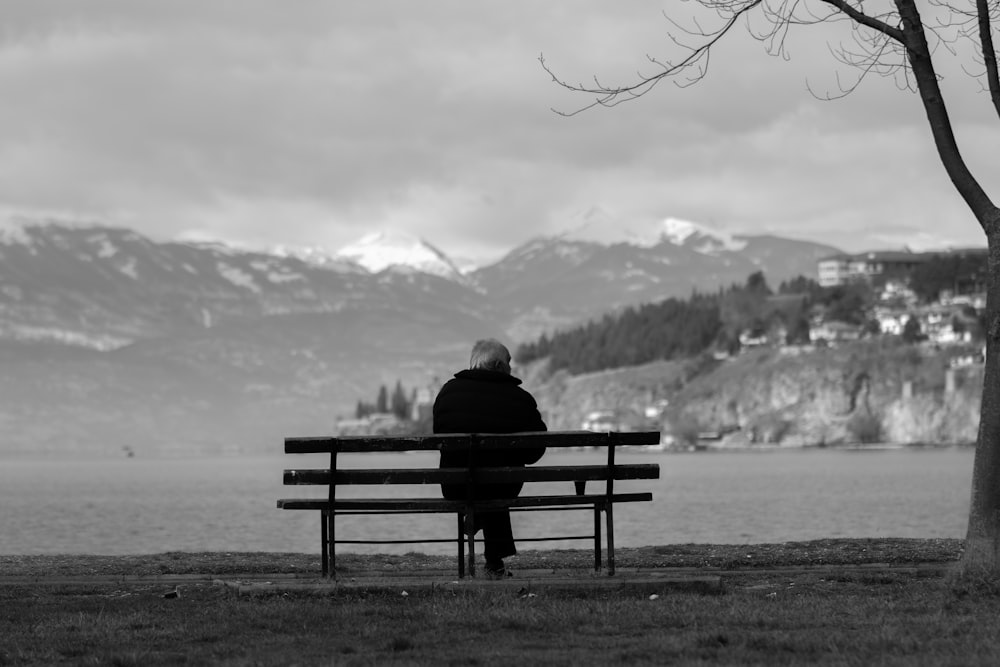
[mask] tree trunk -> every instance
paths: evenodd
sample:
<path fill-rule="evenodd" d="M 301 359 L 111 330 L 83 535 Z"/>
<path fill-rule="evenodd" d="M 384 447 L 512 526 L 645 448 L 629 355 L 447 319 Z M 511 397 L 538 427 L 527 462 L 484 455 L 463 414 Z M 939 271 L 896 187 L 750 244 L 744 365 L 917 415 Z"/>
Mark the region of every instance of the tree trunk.
<path fill-rule="evenodd" d="M 987 325 L 985 371 L 973 474 L 970 509 L 965 551 L 959 568 L 966 574 L 974 570 L 1000 575 L 1000 212 L 968 168 L 957 145 L 924 32 L 924 27 L 914 0 L 894 0 L 900 13 L 903 43 L 941 162 L 958 192 L 986 233 L 989 247 L 986 320 Z"/>
<path fill-rule="evenodd" d="M 986 232 L 990 233 L 989 224 L 996 225 L 996 208 L 988 195 L 971 172 L 965 162 L 955 138 L 943 94 L 940 89 L 929 46 L 926 40 L 923 24 L 914 0 L 896 0 L 901 19 L 904 46 L 922 104 L 924 108 L 940 160 L 957 191 Z"/>
<path fill-rule="evenodd" d="M 995 215 L 984 225 L 993 232 L 987 234 L 989 249 L 986 321 L 987 325 L 985 370 L 980 417 L 973 471 L 970 508 L 965 550 L 960 563 L 960 570 L 966 574 L 977 572 L 1000 574 L 1000 233 L 996 230 L 1000 217 Z"/>

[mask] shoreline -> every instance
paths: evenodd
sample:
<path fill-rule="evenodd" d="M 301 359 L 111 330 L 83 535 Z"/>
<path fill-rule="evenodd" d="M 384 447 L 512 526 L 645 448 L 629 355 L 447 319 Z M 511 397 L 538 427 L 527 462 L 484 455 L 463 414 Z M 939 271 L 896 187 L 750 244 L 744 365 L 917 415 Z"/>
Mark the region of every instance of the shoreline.
<path fill-rule="evenodd" d="M 975 450 L 975 441 L 950 443 L 912 442 L 844 443 L 840 444 L 810 443 L 783 444 L 779 443 L 727 443 L 723 440 L 706 439 L 690 445 L 674 444 L 631 446 L 621 446 L 619 451 L 661 454 L 708 454 L 715 453 L 797 451 L 896 451 L 938 449 Z M 206 451 L 170 450 L 149 452 L 127 456 L 116 450 L 81 451 L 12 450 L 0 452 L 0 460 L 60 462 L 126 460 L 186 460 L 211 459 L 271 458 L 284 460 L 285 454 L 281 452 L 252 450 L 244 451 Z M 566 448 L 566 452 L 593 451 L 586 448 Z"/>

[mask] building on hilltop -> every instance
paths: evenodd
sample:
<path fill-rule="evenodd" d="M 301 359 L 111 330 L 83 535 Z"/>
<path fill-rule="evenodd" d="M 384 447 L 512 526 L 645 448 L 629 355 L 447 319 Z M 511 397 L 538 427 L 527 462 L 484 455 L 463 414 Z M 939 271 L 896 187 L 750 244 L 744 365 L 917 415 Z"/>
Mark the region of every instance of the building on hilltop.
<path fill-rule="evenodd" d="M 442 384 L 436 375 L 427 386 L 416 388 L 414 398 L 411 409 L 411 419 L 416 422 L 421 422 L 425 421 L 429 423 L 432 419 L 433 405 Z"/>
<path fill-rule="evenodd" d="M 401 430 L 402 423 L 398 416 L 390 412 L 383 413 L 375 412 L 360 418 L 348 419 L 337 419 L 335 426 L 336 436 L 361 435 L 395 435 Z"/>
<path fill-rule="evenodd" d="M 818 284 L 823 287 L 832 287 L 854 281 L 864 281 L 880 287 L 887 287 L 894 283 L 903 286 L 907 285 L 915 270 L 920 266 L 936 260 L 943 260 L 954 273 L 954 284 L 949 287 L 952 294 L 963 295 L 985 293 L 987 248 L 953 248 L 948 250 L 923 252 L 899 251 L 872 251 L 856 254 L 842 254 L 825 257 L 817 261 Z"/>
<path fill-rule="evenodd" d="M 916 267 L 930 259 L 932 253 L 915 253 L 907 251 L 872 251 L 858 254 L 841 254 L 820 259 L 817 263 L 818 279 L 819 285 L 825 287 L 837 286 L 856 280 L 871 282 L 877 279 L 882 281 L 907 277 Z"/>
<path fill-rule="evenodd" d="M 859 340 L 863 334 L 863 328 L 859 325 L 838 321 L 819 321 L 814 323 L 810 330 L 810 340 L 813 342 L 824 341 L 828 344 L 849 341 Z"/>
<path fill-rule="evenodd" d="M 977 311 L 981 311 L 985 309 L 986 305 L 986 293 L 985 289 L 975 292 L 956 295 L 952 290 L 943 290 L 940 295 L 939 300 L 940 304 L 946 306 L 967 306 L 972 308 Z"/>

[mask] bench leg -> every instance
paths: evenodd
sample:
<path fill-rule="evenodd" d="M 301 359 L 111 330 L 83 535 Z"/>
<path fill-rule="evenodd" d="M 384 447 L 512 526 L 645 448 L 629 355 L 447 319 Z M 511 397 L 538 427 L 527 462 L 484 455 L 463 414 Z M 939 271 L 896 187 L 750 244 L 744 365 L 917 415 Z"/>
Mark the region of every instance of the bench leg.
<path fill-rule="evenodd" d="M 600 572 L 602 565 L 601 527 L 601 507 L 595 503 L 594 508 L 594 544 L 595 572 Z"/>
<path fill-rule="evenodd" d="M 613 503 L 609 501 L 605 508 L 607 527 L 608 566 L 608 571 L 609 575 L 615 575 L 615 569 L 614 545 L 613 522 Z"/>
<path fill-rule="evenodd" d="M 467 535 L 468 545 L 468 570 L 471 577 L 475 578 L 476 574 L 475 569 L 475 543 L 474 520 L 474 511 L 470 508 L 465 515 L 465 527 Z"/>
<path fill-rule="evenodd" d="M 325 510 L 321 510 L 321 558 L 322 576 L 325 578 L 329 576 L 329 535 L 328 512 Z"/>
<path fill-rule="evenodd" d="M 465 574 L 465 542 L 464 525 L 465 521 L 463 513 L 458 513 L 457 516 L 458 524 L 457 528 L 458 534 L 457 544 L 458 548 L 458 570 L 459 578 L 464 578 Z"/>

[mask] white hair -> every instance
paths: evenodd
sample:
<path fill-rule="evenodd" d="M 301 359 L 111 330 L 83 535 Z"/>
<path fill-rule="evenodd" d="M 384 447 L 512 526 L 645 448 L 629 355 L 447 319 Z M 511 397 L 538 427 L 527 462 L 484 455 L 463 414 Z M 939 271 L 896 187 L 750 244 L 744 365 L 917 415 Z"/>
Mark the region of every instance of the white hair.
<path fill-rule="evenodd" d="M 470 359 L 470 368 L 494 371 L 510 374 L 511 370 L 510 364 L 511 356 L 509 350 L 500 342 L 492 338 L 477 341 L 473 347 Z"/>

